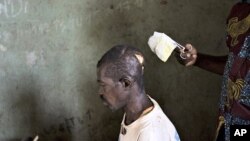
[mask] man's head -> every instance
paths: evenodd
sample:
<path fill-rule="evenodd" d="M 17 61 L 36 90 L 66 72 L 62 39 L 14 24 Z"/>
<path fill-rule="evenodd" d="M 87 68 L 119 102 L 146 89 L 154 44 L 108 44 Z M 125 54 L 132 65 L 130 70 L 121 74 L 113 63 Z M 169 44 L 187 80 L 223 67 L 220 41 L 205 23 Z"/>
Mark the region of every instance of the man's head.
<path fill-rule="evenodd" d="M 143 55 L 140 50 L 131 46 L 123 45 L 117 45 L 112 48 L 106 52 L 98 62 L 97 65 L 97 77 L 99 85 L 99 94 L 105 105 L 107 105 L 110 109 L 115 110 L 119 109 L 124 107 L 136 91 L 140 93 L 144 91 L 143 79 L 144 59 Z"/>

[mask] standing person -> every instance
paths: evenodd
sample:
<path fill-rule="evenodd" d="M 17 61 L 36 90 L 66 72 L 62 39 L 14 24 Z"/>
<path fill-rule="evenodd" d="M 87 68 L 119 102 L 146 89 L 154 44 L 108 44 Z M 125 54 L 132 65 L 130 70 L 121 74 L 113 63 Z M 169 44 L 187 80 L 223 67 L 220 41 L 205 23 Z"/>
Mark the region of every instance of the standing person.
<path fill-rule="evenodd" d="M 184 60 L 178 57 L 179 62 L 187 66 L 191 66 L 193 65 L 217 74 L 223 75 L 223 78 L 221 94 L 219 106 L 219 112 L 217 133 L 216 137 L 217 141 L 230 141 L 230 125 L 250 125 L 250 59 L 250 2 L 246 0 L 237 3 L 233 6 L 229 15 L 227 19 L 227 37 L 226 42 L 229 49 L 229 54 L 225 56 L 214 56 L 198 53 L 196 49 L 190 44 L 187 44 L 185 48 L 187 51 L 186 55 L 187 59 Z"/>
<path fill-rule="evenodd" d="M 119 141 L 180 141 L 177 131 L 172 123 L 164 113 L 156 101 L 148 95 L 145 92 L 143 80 L 144 66 L 144 59 L 143 55 L 139 49 L 129 46 L 123 45 L 119 45 L 112 48 L 104 54 L 98 62 L 97 67 L 97 80 L 99 84 L 99 95 L 105 105 L 114 111 L 120 109 L 124 110 L 124 116 L 122 121 L 121 126 L 119 137 Z"/>

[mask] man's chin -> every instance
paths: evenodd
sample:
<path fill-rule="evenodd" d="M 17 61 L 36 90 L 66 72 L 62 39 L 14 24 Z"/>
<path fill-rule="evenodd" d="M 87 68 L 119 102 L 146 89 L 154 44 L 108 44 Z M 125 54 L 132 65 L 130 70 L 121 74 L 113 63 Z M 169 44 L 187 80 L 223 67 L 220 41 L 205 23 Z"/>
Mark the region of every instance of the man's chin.
<path fill-rule="evenodd" d="M 109 109 L 113 112 L 114 111 L 115 111 L 117 110 L 106 102 L 103 102 L 103 105 Z"/>
<path fill-rule="evenodd" d="M 107 107 L 112 113 L 120 111 L 121 108 L 119 108 L 108 105 L 109 106 L 104 106 Z"/>
<path fill-rule="evenodd" d="M 117 111 L 119 109 L 114 107 L 113 107 L 109 105 L 108 104 L 108 108 L 113 112 Z"/>
<path fill-rule="evenodd" d="M 103 105 L 109 109 L 113 112 L 117 111 L 119 108 L 113 106 L 108 103 L 109 102 L 103 101 Z"/>

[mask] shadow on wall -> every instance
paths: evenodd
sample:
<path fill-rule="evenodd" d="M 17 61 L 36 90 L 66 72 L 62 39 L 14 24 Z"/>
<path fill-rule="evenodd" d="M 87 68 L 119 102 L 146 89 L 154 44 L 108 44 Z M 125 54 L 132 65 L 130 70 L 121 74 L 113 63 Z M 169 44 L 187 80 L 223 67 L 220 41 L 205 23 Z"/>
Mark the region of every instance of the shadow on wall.
<path fill-rule="evenodd" d="M 38 119 L 37 115 L 39 114 L 37 110 L 37 95 L 39 94 L 39 90 L 35 87 L 36 84 L 33 78 L 26 74 L 21 76 L 18 80 L 10 80 L 8 86 L 10 86 L 6 94 L 7 103 L 8 107 L 5 112 L 6 113 L 8 114 L 8 120 L 7 124 L 8 130 L 12 130 L 12 132 L 16 132 L 13 134 L 15 134 L 20 131 L 23 131 L 21 132 L 25 134 L 23 135 L 19 135 L 21 139 L 10 139 L 13 140 L 19 140 L 19 141 L 24 137 L 29 136 L 33 134 L 35 134 L 35 129 L 37 122 L 38 124 Z M 11 128 L 10 125 L 14 125 Z M 23 128 L 21 129 L 15 129 L 17 128 Z"/>
<path fill-rule="evenodd" d="M 40 131 L 41 126 L 48 125 L 46 124 L 50 123 L 49 118 L 46 123 L 42 124 L 45 120 L 41 118 L 42 116 L 40 111 L 46 108 L 46 105 L 43 105 L 43 103 L 41 99 L 41 88 L 39 85 L 38 80 L 39 80 L 36 76 L 31 73 L 25 73 L 19 78 L 15 80 L 11 80 L 8 82 L 10 87 L 9 88 L 7 92 L 7 102 L 9 106 L 10 107 L 5 110 L 7 111 L 4 112 L 8 114 L 8 120 L 7 118 L 8 124 L 7 122 L 8 130 L 12 130 L 13 134 L 17 134 L 18 138 L 6 139 L 6 141 L 28 141 L 33 139 L 38 133 L 39 137 L 39 141 L 70 141 L 71 137 L 70 135 L 57 135 L 53 136 L 53 138 L 49 140 L 48 140 L 45 135 L 44 137 L 40 136 L 39 129 Z M 13 127 L 9 126 L 13 125 Z"/>
<path fill-rule="evenodd" d="M 95 52 L 93 53 L 97 53 L 98 58 L 110 48 L 116 44 L 127 43 L 131 43 L 131 38 L 132 34 L 130 29 L 133 25 L 133 24 L 129 19 L 129 14 L 128 10 L 125 9 L 127 8 L 122 7 L 125 3 L 129 4 L 125 5 L 130 7 L 131 4 L 127 2 L 105 2 L 101 6 L 97 0 L 91 2 L 87 9 L 88 11 L 86 12 L 90 13 L 90 17 L 87 24 L 88 28 L 87 31 L 87 35 L 89 43 L 93 44 L 97 47 L 96 48 L 92 48 Z"/>

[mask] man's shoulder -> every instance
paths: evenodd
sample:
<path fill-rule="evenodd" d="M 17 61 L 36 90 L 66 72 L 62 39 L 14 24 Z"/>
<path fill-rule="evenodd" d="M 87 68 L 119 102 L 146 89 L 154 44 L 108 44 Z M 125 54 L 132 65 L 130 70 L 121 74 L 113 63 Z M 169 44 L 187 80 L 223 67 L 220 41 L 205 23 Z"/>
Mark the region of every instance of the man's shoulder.
<path fill-rule="evenodd" d="M 166 129 L 171 128 L 175 128 L 174 126 L 167 116 L 163 111 L 159 105 L 154 99 L 150 97 L 150 100 L 153 102 L 154 106 L 153 110 L 147 115 L 145 117 L 147 124 L 148 125 L 144 127 L 151 128 L 153 127 L 156 131 L 159 128 L 161 130 L 165 128 Z"/>

